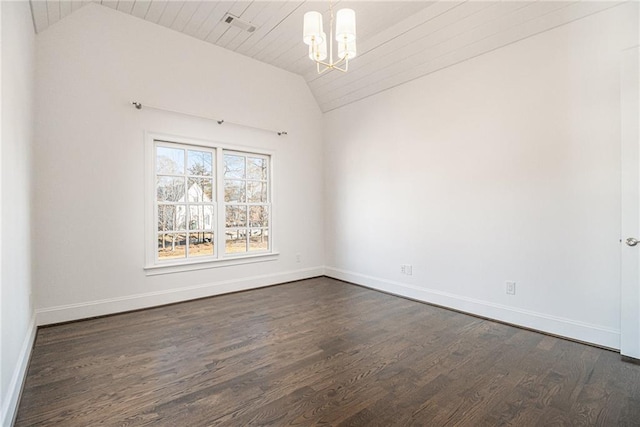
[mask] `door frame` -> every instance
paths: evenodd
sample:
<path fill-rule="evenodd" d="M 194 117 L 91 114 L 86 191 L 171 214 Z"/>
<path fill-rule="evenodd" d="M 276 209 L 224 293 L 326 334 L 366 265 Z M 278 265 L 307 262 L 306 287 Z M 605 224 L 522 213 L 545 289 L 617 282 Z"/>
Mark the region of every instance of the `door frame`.
<path fill-rule="evenodd" d="M 620 355 L 640 360 L 640 245 L 632 247 L 628 246 L 625 241 L 629 236 L 640 240 L 640 76 L 640 44 L 622 51 L 621 64 L 621 79 L 620 83 L 621 95 L 621 184 L 622 194 L 621 217 L 621 281 L 620 296 L 621 300 L 620 309 Z"/>

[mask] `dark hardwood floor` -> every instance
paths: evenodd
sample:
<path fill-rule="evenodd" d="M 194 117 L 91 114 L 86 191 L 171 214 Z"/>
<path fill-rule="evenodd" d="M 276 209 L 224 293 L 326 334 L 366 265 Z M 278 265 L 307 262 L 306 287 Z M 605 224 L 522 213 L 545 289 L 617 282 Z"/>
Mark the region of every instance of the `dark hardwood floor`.
<path fill-rule="evenodd" d="M 278 286 L 39 329 L 15 426 L 180 426 L 311 425 L 372 426 L 419 425 L 426 426 L 565 425 L 640 426 L 640 366 L 622 362 L 617 353 L 402 299 L 324 277 Z"/>

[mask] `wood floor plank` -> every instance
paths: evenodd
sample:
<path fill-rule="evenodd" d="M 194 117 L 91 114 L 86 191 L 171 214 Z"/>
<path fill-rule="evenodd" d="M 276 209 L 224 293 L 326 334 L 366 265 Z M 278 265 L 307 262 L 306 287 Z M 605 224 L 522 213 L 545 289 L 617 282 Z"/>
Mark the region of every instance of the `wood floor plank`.
<path fill-rule="evenodd" d="M 249 425 L 302 426 L 316 425 L 365 426 L 428 425 L 432 426 L 559 425 L 640 426 L 640 366 L 620 361 L 620 354 L 373 291 L 328 278 L 318 278 L 271 287 L 44 328 L 38 331 L 15 426 L 242 426 Z"/>

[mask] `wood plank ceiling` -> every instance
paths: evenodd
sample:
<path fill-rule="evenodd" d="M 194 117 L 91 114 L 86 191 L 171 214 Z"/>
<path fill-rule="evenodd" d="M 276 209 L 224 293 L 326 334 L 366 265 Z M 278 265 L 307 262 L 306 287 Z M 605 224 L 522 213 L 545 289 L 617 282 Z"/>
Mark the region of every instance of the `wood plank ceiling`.
<path fill-rule="evenodd" d="M 331 72 L 318 76 L 315 67 L 308 57 L 307 47 L 301 40 L 303 14 L 311 10 L 324 11 L 326 27 L 328 20 L 328 1 L 290 1 L 239 0 L 235 1 L 121 0 L 82 1 L 78 0 L 30 0 L 36 31 L 40 32 L 88 3 L 94 3 L 140 18 L 301 75 L 306 80 L 322 111 L 327 112 L 420 77 L 545 31 L 623 3 L 618 1 L 427 1 L 334 0 L 334 8 L 350 7 L 356 11 L 358 39 L 358 55 L 349 65 L 349 73 Z M 257 27 L 253 33 L 243 31 L 222 21 L 227 12 Z"/>

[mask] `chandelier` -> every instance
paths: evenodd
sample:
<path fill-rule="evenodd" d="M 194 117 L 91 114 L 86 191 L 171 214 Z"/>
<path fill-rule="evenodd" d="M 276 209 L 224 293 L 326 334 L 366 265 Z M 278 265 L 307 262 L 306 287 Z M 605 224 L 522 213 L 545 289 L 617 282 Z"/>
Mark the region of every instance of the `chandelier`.
<path fill-rule="evenodd" d="M 327 50 L 327 38 L 326 34 L 323 30 L 323 21 L 321 13 L 314 11 L 307 12 L 304 16 L 303 35 L 303 42 L 309 46 L 309 58 L 316 63 L 318 75 L 330 70 L 336 70 L 344 72 L 348 71 L 348 61 L 356 56 L 356 34 L 355 11 L 351 9 L 345 8 L 338 10 L 336 16 L 335 39 L 337 43 L 337 60 L 334 62 L 333 39 L 333 34 L 334 16 L 332 6 L 330 1 L 329 5 L 330 19 L 330 31 Z"/>

